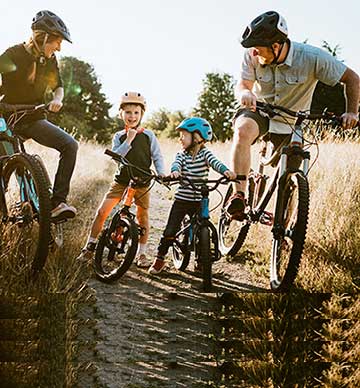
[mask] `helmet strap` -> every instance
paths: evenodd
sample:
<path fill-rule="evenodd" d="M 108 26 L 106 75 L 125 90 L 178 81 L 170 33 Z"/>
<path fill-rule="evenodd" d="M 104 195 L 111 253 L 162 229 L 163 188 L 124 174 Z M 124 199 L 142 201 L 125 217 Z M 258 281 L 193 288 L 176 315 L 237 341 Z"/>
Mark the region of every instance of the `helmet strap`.
<path fill-rule="evenodd" d="M 39 63 L 42 65 L 45 65 L 47 61 L 47 59 L 45 55 L 45 46 L 48 40 L 49 34 L 47 33 L 46 32 L 44 38 L 42 46 L 40 49 L 38 42 L 37 43 L 35 36 L 33 39 L 33 43 L 36 50 L 38 54 L 39 59 Z"/>
<path fill-rule="evenodd" d="M 282 44 L 281 42 L 278 52 L 278 54 L 276 55 L 272 44 L 270 47 L 271 49 L 274 57 L 273 62 L 272 60 L 271 64 L 278 64 L 278 60 L 282 52 L 284 45 L 284 41 Z"/>

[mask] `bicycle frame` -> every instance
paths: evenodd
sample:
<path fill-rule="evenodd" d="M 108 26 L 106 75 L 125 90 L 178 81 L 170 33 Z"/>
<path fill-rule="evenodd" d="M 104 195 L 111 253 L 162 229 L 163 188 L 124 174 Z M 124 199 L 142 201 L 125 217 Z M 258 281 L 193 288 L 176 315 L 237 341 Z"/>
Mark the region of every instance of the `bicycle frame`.
<path fill-rule="evenodd" d="M 284 184 L 284 180 L 289 169 L 289 160 L 294 159 L 298 162 L 300 162 L 297 170 L 301 170 L 306 177 L 309 170 L 310 152 L 303 150 L 303 132 L 302 121 L 305 119 L 300 117 L 296 121 L 294 130 L 291 137 L 290 144 L 287 146 L 282 146 L 281 149 L 276 150 L 271 157 L 267 159 L 265 158 L 266 148 L 261 150 L 258 174 L 263 177 L 264 167 L 270 164 L 274 159 L 280 155 L 280 159 L 269 183 L 259 202 L 249 215 L 251 221 L 259 221 L 261 217 L 264 213 L 265 209 L 269 202 L 277 187 L 282 188 Z M 274 216 L 274 224 L 278 220 L 276 213 Z"/>
<path fill-rule="evenodd" d="M 4 119 L 0 117 L 0 141 L 4 147 L 5 152 L 6 151 L 7 155 L 3 156 L 3 159 L 7 159 L 13 155 L 16 151 L 20 149 L 24 153 L 26 153 L 24 145 L 20 138 L 16 136 L 10 128 L 8 128 Z M 17 174 L 17 178 L 20 190 L 21 200 L 31 202 L 38 213 L 39 210 L 39 203 L 35 188 L 34 183 L 31 178 L 29 179 L 23 174 Z"/>

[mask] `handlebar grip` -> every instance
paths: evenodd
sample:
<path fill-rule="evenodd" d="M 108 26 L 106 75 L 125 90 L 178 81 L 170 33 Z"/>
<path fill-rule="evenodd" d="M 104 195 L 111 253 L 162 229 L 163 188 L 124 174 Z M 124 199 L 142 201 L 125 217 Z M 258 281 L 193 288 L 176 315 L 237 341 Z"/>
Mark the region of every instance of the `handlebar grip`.
<path fill-rule="evenodd" d="M 110 156 L 114 159 L 120 162 L 124 161 L 123 160 L 123 157 L 117 153 L 116 153 L 109 149 L 107 149 L 103 152 L 107 155 Z"/>
<path fill-rule="evenodd" d="M 180 176 L 179 178 L 175 178 L 168 176 L 160 178 L 162 182 L 167 183 L 167 182 L 171 182 L 180 181 Z"/>
<path fill-rule="evenodd" d="M 247 179 L 247 176 L 245 175 L 237 175 L 235 180 L 244 181 L 248 180 Z"/>

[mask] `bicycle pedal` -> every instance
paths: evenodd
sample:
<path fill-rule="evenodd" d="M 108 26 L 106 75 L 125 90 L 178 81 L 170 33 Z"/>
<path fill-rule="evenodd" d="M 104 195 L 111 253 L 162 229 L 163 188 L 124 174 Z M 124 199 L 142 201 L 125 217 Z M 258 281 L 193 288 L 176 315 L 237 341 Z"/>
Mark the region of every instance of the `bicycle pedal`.
<path fill-rule="evenodd" d="M 270 212 L 264 211 L 260 217 L 259 219 L 260 223 L 268 226 L 272 226 L 273 225 L 274 217 L 272 213 Z"/>

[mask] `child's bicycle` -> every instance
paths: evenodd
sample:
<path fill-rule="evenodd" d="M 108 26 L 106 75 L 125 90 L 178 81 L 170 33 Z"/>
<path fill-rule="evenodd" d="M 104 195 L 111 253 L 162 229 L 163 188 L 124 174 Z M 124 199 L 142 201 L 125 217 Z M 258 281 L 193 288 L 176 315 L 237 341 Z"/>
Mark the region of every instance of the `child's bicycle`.
<path fill-rule="evenodd" d="M 141 234 L 141 228 L 135 223 L 135 216 L 130 210 L 136 191 L 137 184 L 145 185 L 154 179 L 160 183 L 163 182 L 161 178 L 154 174 L 149 174 L 136 166 L 130 163 L 122 156 L 110 150 L 105 150 L 105 153 L 121 164 L 129 173 L 131 179 L 122 202 L 121 208 L 115 212 L 108 225 L 103 230 L 100 235 L 96 248 L 94 259 L 94 270 L 97 278 L 102 281 L 107 283 L 115 281 L 124 275 L 131 265 L 137 253 L 139 234 Z M 135 178 L 132 172 L 133 168 L 147 176 L 143 179 Z"/>
<path fill-rule="evenodd" d="M 0 231 L 1 236 L 0 251 L 15 255 L 17 264 L 16 271 L 21 272 L 31 269 L 32 276 L 38 274 L 44 266 L 49 252 L 49 247 L 53 242 L 60 246 L 63 242 L 62 225 L 51 223 L 51 202 L 52 186 L 46 169 L 39 155 L 31 155 L 26 152 L 23 139 L 14 133 L 14 128 L 24 116 L 31 114 L 36 111 L 46 109 L 45 105 L 13 105 L 0 103 Z M 8 116 L 6 121 L 4 115 Z"/>
<path fill-rule="evenodd" d="M 317 121 L 316 127 L 325 124 L 338 125 L 342 120 L 331 113 L 312 114 L 300 111 L 296 112 L 282 107 L 258 102 L 257 107 L 271 118 L 277 115 L 285 118 L 284 114 L 297 118 L 291 133 L 288 137 L 287 144 L 282 144 L 267 158 L 267 150 L 270 142 L 264 141 L 260 153 L 260 159 L 258 169 L 250 172 L 248 179 L 248 199 L 244 219 L 240 221 L 233 218 L 226 210 L 226 205 L 233 192 L 233 185 L 230 185 L 225 196 L 218 226 L 220 245 L 220 249 L 223 255 L 235 256 L 243 244 L 251 225 L 258 222 L 272 227 L 272 249 L 270 261 L 270 283 L 271 289 L 279 291 L 287 291 L 294 281 L 298 271 L 305 240 L 308 220 L 309 206 L 309 190 L 308 179 L 310 152 L 306 150 L 312 143 L 304 138 L 304 120 Z M 276 195 L 274 213 L 265 210 L 274 192 Z M 276 168 L 270 180 L 264 173 L 264 168 L 269 165 Z"/>
<path fill-rule="evenodd" d="M 209 193 L 217 189 L 220 184 L 227 184 L 230 180 L 223 176 L 215 180 L 191 180 L 185 177 L 173 178 L 167 178 L 163 180 L 166 182 L 174 182 L 178 183 L 183 182 L 190 185 L 194 191 L 200 192 L 202 197 L 200 206 L 200 210 L 191 217 L 186 216 L 182 222 L 180 230 L 176 235 L 172 245 L 173 259 L 173 263 L 176 269 L 183 271 L 187 268 L 191 256 L 191 252 L 195 252 L 195 259 L 202 271 L 203 285 L 204 292 L 211 292 L 212 286 L 212 264 L 216 261 L 220 259 L 221 255 L 219 248 L 217 229 L 210 220 L 209 213 Z M 244 176 L 237 176 L 236 180 L 246 179 Z"/>

